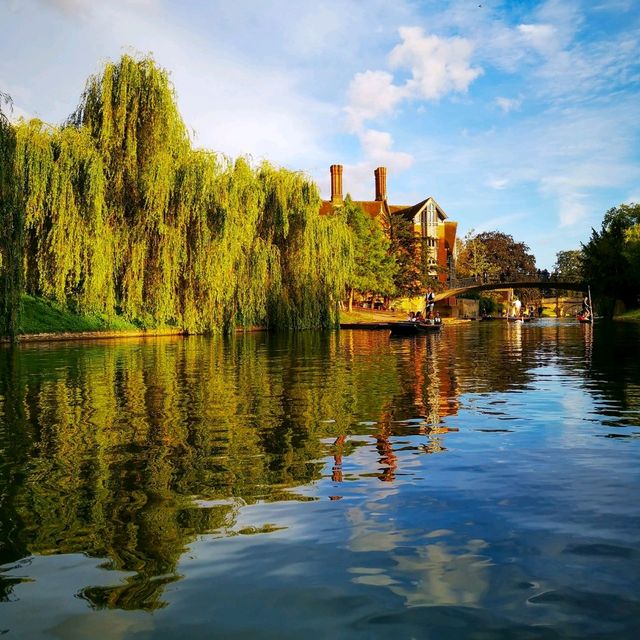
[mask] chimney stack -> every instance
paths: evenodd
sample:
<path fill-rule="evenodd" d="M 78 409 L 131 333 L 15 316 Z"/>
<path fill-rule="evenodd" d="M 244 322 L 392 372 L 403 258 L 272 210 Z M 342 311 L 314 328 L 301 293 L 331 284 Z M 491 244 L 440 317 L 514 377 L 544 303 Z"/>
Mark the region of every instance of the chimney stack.
<path fill-rule="evenodd" d="M 386 200 L 387 196 L 386 187 L 386 175 L 387 169 L 384 167 L 379 167 L 374 171 L 375 179 L 375 201 L 382 201 Z"/>
<path fill-rule="evenodd" d="M 342 204 L 343 200 L 342 189 L 342 179 L 343 165 L 330 165 L 331 185 L 331 203 L 335 205 Z"/>

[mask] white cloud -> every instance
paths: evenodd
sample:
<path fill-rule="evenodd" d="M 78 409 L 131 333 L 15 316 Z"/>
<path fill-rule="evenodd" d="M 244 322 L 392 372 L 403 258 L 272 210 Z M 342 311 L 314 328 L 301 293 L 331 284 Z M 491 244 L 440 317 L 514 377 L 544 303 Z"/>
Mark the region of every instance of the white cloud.
<path fill-rule="evenodd" d="M 506 188 L 509 184 L 509 180 L 505 178 L 493 178 L 487 181 L 487 185 L 491 188 L 497 190 L 502 190 Z"/>
<path fill-rule="evenodd" d="M 522 99 L 515 99 L 503 97 L 497 97 L 495 100 L 496 105 L 505 113 L 509 113 L 511 111 L 519 109 L 522 103 Z"/>
<path fill-rule="evenodd" d="M 386 115 L 391 113 L 406 94 L 406 90 L 393 84 L 393 77 L 390 73 L 383 71 L 367 71 L 355 75 L 349 88 L 348 95 L 349 103 L 345 110 L 348 116 L 348 125 L 351 131 L 357 131 L 362 125 L 364 121 L 374 119 L 381 115 Z"/>
<path fill-rule="evenodd" d="M 640 204 L 640 192 L 633 192 L 624 199 L 625 204 L 626 203 L 631 203 Z"/>
<path fill-rule="evenodd" d="M 474 229 L 475 233 L 481 233 L 487 231 L 492 231 L 496 229 L 503 229 L 513 222 L 521 220 L 527 217 L 527 213 L 516 213 L 502 216 L 498 216 L 481 221 Z"/>
<path fill-rule="evenodd" d="M 425 35 L 420 27 L 401 27 L 399 31 L 402 42 L 393 48 L 389 56 L 390 65 L 393 69 L 408 70 L 412 76 L 404 84 L 396 85 L 392 74 L 381 70 L 375 71 L 369 70 L 355 74 L 349 89 L 347 111 L 349 128 L 355 132 L 365 121 L 392 114 L 402 100 L 411 99 L 434 101 L 449 93 L 466 92 L 472 81 L 482 74 L 482 69 L 470 67 L 470 58 L 473 51 L 473 45 L 462 37 L 443 38 L 433 35 Z"/>
<path fill-rule="evenodd" d="M 553 25 L 545 24 L 520 24 L 517 28 L 522 37 L 523 41 L 537 51 L 547 56 L 558 50 L 557 30 Z"/>
<path fill-rule="evenodd" d="M 466 92 L 470 84 L 482 73 L 482 69 L 470 67 L 470 62 L 473 46 L 470 41 L 459 37 L 443 38 L 433 35 L 425 35 L 420 27 L 404 27 L 399 30 L 403 42 L 395 47 L 390 54 L 390 63 L 393 68 L 409 69 L 413 77 L 406 84 L 408 96 L 430 100 L 436 100 L 449 93 L 458 92 Z"/>
<path fill-rule="evenodd" d="M 60 11 L 68 16 L 82 16 L 86 15 L 96 8 L 96 3 L 91 0 L 38 0 L 39 3 L 45 6 L 49 6 Z M 154 4 L 157 0 L 111 0 L 110 4 L 124 8 L 137 5 L 145 7 L 149 7 Z"/>
<path fill-rule="evenodd" d="M 366 156 L 377 163 L 377 165 L 385 166 L 390 169 L 400 171 L 409 168 L 413 163 L 414 159 L 412 155 L 404 152 L 394 151 L 391 149 L 393 142 L 392 136 L 387 132 L 379 131 L 372 129 L 368 129 L 360 134 L 360 138 L 363 150 Z"/>
<path fill-rule="evenodd" d="M 348 129 L 359 137 L 366 160 L 363 167 L 373 161 L 398 171 L 403 171 L 412 165 L 414 160 L 411 154 L 392 150 L 392 136 L 387 132 L 364 128 L 365 122 L 392 115 L 399 105 L 406 100 L 434 101 L 450 93 L 465 93 L 472 82 L 482 73 L 481 69 L 471 67 L 469 62 L 474 48 L 469 41 L 459 37 L 443 38 L 433 35 L 425 35 L 420 27 L 401 27 L 399 31 L 401 43 L 395 46 L 388 57 L 392 69 L 409 72 L 412 76 L 402 84 L 395 84 L 394 77 L 390 72 L 382 70 L 357 72 L 351 82 L 348 93 L 348 103 L 345 108 Z"/>

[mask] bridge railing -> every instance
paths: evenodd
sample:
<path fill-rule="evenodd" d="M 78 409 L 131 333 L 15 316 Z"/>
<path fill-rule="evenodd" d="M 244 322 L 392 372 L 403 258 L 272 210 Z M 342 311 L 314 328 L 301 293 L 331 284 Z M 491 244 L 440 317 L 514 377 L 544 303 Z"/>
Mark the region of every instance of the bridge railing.
<path fill-rule="evenodd" d="M 504 283 L 507 288 L 519 282 L 528 283 L 542 283 L 549 282 L 550 284 L 561 281 L 566 282 L 566 279 L 563 279 L 560 274 L 554 273 L 549 273 L 543 271 L 539 273 L 525 274 L 511 274 L 489 275 L 483 276 L 479 275 L 466 278 L 449 278 L 446 283 L 449 289 L 465 288 L 477 285 L 490 284 L 499 284 Z"/>

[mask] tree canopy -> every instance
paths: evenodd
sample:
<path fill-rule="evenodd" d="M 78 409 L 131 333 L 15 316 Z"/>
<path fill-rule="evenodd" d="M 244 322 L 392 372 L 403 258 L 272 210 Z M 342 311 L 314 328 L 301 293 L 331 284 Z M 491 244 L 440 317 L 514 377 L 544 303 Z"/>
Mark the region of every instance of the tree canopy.
<path fill-rule="evenodd" d="M 611 208 L 606 213 L 599 231 L 593 229 L 590 240 L 582 247 L 585 277 L 591 284 L 593 292 L 602 299 L 612 301 L 616 299 L 622 300 L 627 306 L 637 306 L 640 293 L 640 204 L 630 203 Z"/>
<path fill-rule="evenodd" d="M 496 231 L 484 232 L 476 234 L 472 231 L 465 238 L 459 254 L 456 269 L 457 273 L 462 276 L 481 276 L 486 272 L 488 276 L 493 277 L 500 276 L 507 280 L 533 274 L 536 270 L 535 258 L 526 243 L 515 241 L 511 235 Z"/>
<path fill-rule="evenodd" d="M 554 270 L 562 280 L 580 280 L 583 276 L 583 254 L 581 250 L 565 250 L 557 252 Z"/>
<path fill-rule="evenodd" d="M 394 278 L 394 284 L 399 295 L 411 297 L 425 294 L 428 286 L 436 283 L 435 279 L 429 277 L 429 270 L 427 262 L 428 251 L 425 240 L 415 234 L 412 221 L 405 218 L 400 214 L 390 215 L 390 219 L 387 223 L 391 245 L 391 253 L 397 262 L 398 268 Z"/>
<path fill-rule="evenodd" d="M 37 120 L 11 125 L 1 118 L 2 196 L 0 245 L 4 334 L 19 330 L 15 304 L 22 292 L 45 296 L 78 310 L 121 314 L 142 324 L 169 324 L 192 332 L 229 330 L 237 325 L 303 328 L 337 323 L 337 303 L 353 270 L 352 235 L 343 217 L 319 215 L 320 198 L 316 186 L 302 174 L 264 164 L 254 168 L 246 159 L 231 160 L 193 147 L 178 109 L 168 74 L 150 58 L 137 59 L 125 54 L 118 63 L 107 63 L 101 73 L 89 78 L 79 106 L 62 127 L 53 127 Z"/>
<path fill-rule="evenodd" d="M 346 284 L 351 292 L 378 294 L 384 296 L 392 296 L 396 291 L 395 279 L 398 274 L 398 266 L 394 256 L 390 254 L 391 244 L 382 227 L 377 221 L 366 215 L 362 208 L 355 203 L 347 195 L 342 212 L 352 233 L 353 251 L 353 268 Z"/>

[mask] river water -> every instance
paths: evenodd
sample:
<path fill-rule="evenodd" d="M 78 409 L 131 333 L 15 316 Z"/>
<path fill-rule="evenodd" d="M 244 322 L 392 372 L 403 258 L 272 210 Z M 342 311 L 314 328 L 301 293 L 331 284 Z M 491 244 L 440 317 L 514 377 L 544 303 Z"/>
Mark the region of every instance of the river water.
<path fill-rule="evenodd" d="M 541 320 L 527 325 L 487 322 L 445 327 L 440 335 L 393 339 L 381 331 L 242 336 L 226 340 L 201 337 L 41 344 L 0 350 L 0 631 L 10 638 L 453 638 L 638 638 L 640 611 L 640 325 L 621 324 L 582 326 L 570 321 Z"/>

